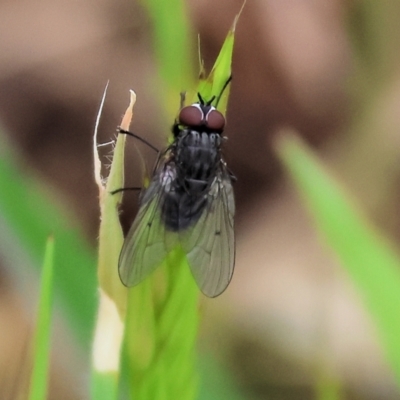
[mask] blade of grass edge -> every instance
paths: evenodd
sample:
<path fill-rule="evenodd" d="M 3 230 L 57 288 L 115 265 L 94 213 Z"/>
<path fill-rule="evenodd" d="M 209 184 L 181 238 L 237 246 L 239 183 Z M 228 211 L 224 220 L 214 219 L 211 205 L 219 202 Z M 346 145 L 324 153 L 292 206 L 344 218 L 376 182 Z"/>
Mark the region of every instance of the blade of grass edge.
<path fill-rule="evenodd" d="M 287 133 L 278 139 L 276 148 L 279 156 L 290 174 L 302 196 L 314 220 L 320 234 L 335 252 L 352 281 L 359 291 L 376 326 L 387 359 L 391 366 L 399 387 L 400 383 L 400 316 L 400 259 L 386 239 L 375 229 L 362 213 L 360 209 L 326 170 L 308 147 L 295 134 Z"/>
<path fill-rule="evenodd" d="M 51 311 L 53 300 L 54 241 L 52 236 L 47 241 L 41 279 L 40 295 L 35 334 L 34 332 L 33 350 L 34 354 L 33 361 L 33 368 L 30 381 L 29 396 L 29 400 L 43 400 L 47 398 L 49 367 L 50 341 L 51 333 L 50 329 L 51 325 Z"/>

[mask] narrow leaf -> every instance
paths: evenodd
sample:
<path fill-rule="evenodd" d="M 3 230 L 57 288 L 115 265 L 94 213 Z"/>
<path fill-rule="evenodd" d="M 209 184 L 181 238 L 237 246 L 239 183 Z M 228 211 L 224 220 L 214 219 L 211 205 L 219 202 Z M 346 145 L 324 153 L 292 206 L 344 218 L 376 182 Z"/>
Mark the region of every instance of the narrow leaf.
<path fill-rule="evenodd" d="M 218 109 L 224 114 L 226 113 L 227 103 L 229 95 L 229 85 L 226 86 L 232 74 L 231 68 L 234 44 L 234 39 L 236 27 L 239 18 L 245 4 L 245 1 L 242 7 L 235 19 L 230 30 L 227 35 L 216 61 L 209 75 L 205 77 L 205 73 L 202 61 L 200 63 L 200 81 L 197 90 L 205 100 L 210 100 L 214 95 L 217 101 L 218 99 Z M 222 95 L 222 98 L 219 100 L 219 96 Z M 197 97 L 196 99 L 193 101 L 197 101 Z"/>
<path fill-rule="evenodd" d="M 49 368 L 50 340 L 51 311 L 53 299 L 53 272 L 54 250 L 54 241 L 51 236 L 47 242 L 44 261 L 42 271 L 40 295 L 36 328 L 34 336 L 33 348 L 34 356 L 34 363 L 30 382 L 29 397 L 30 400 L 42 400 L 46 399 L 47 395 Z"/>

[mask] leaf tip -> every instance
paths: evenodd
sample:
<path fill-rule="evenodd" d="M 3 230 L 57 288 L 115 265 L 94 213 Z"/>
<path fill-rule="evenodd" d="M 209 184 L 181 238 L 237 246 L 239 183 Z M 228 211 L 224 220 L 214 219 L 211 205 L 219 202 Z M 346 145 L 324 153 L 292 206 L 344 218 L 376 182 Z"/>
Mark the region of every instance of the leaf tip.
<path fill-rule="evenodd" d="M 241 15 L 246 4 L 247 0 L 244 0 L 240 10 L 239 11 L 235 18 L 231 28 L 231 32 L 234 33 L 236 28 L 236 26 Z"/>
<path fill-rule="evenodd" d="M 96 119 L 94 132 L 93 137 L 93 145 L 94 167 L 94 175 L 95 181 L 98 186 L 99 190 L 101 196 L 104 190 L 103 181 L 101 175 L 101 163 L 98 151 L 97 137 L 100 120 L 109 84 L 108 80 L 103 93 L 103 94 L 98 113 Z"/>

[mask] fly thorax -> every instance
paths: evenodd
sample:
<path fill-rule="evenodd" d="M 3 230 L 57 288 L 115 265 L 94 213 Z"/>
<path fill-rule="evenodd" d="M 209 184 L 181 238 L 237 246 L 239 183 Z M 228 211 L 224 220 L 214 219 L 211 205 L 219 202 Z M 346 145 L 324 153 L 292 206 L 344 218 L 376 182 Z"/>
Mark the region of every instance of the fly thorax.
<path fill-rule="evenodd" d="M 176 178 L 176 169 L 174 165 L 170 165 L 166 165 L 166 166 L 162 172 L 159 177 L 161 186 L 163 187 L 165 192 L 170 192 L 172 187 L 172 184 Z"/>
<path fill-rule="evenodd" d="M 220 154 L 221 136 L 217 133 L 202 132 L 194 130 L 184 132 L 177 145 L 176 152 L 176 161 L 179 171 L 178 179 L 184 179 L 190 183 L 192 180 L 194 186 L 200 186 L 194 181 L 208 182 L 220 160 L 221 156 Z M 196 191 L 199 189 L 193 187 Z"/>

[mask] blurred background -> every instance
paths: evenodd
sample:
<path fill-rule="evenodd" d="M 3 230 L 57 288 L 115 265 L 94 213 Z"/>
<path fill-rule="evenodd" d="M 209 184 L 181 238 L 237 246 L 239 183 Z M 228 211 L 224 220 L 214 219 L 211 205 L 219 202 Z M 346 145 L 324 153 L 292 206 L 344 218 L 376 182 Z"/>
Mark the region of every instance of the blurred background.
<path fill-rule="evenodd" d="M 218 379 L 205 367 L 205 379 L 218 386 L 234 382 L 243 399 L 306 400 L 316 398 L 318 376 L 338 386 L 344 399 L 399 399 L 393 376 L 383 356 L 377 334 L 359 296 L 333 254 L 315 232 L 312 222 L 274 154 L 274 141 L 285 129 L 293 129 L 306 139 L 378 227 L 396 242 L 400 236 L 400 216 L 398 202 L 400 195 L 400 45 L 400 4 L 393 0 L 375 3 L 367 0 L 248 0 L 237 27 L 233 64 L 233 79 L 227 117 L 225 158 L 238 179 L 235 188 L 237 204 L 237 259 L 235 275 L 229 288 L 219 299 L 202 299 L 203 325 L 200 353 L 228 371 L 226 377 Z M 46 193 L 66 210 L 70 225 L 81 230 L 88 244 L 95 249 L 99 222 L 98 193 L 93 177 L 92 136 L 97 112 L 106 82 L 111 81 L 99 130 L 99 143 L 112 139 L 129 99 L 129 88 L 138 94 L 133 130 L 161 149 L 165 145 L 172 121 L 166 120 L 155 87 L 157 70 L 153 53 L 151 21 L 139 2 L 131 1 L 90 0 L 73 2 L 56 1 L 0 1 L 0 92 L 1 154 L 12 152 L 21 174 L 28 180 L 40 181 Z M 14 387 L 22 382 L 34 300 L 37 295 L 29 284 L 37 279 L 33 273 L 22 279 L 18 267 L 31 263 L 23 253 L 10 257 L 11 235 L 4 222 L 0 228 L 0 389 L 13 399 Z M 241 5 L 241 0 L 186 0 L 186 4 L 194 42 L 199 32 L 205 65 L 210 68 Z M 61 315 L 56 315 L 56 330 L 59 334 L 53 357 L 51 399 L 80 399 L 85 387 L 84 369 Z M 135 195 L 127 196 L 123 217 L 126 227 L 133 220 L 136 204 Z M 127 180 L 136 186 L 142 175 L 134 159 L 127 166 Z M 155 155 L 143 147 L 143 154 L 151 167 Z M 136 157 L 132 144 L 128 144 L 126 156 Z M 79 266 L 71 266 L 71 274 L 79 273 Z"/>

